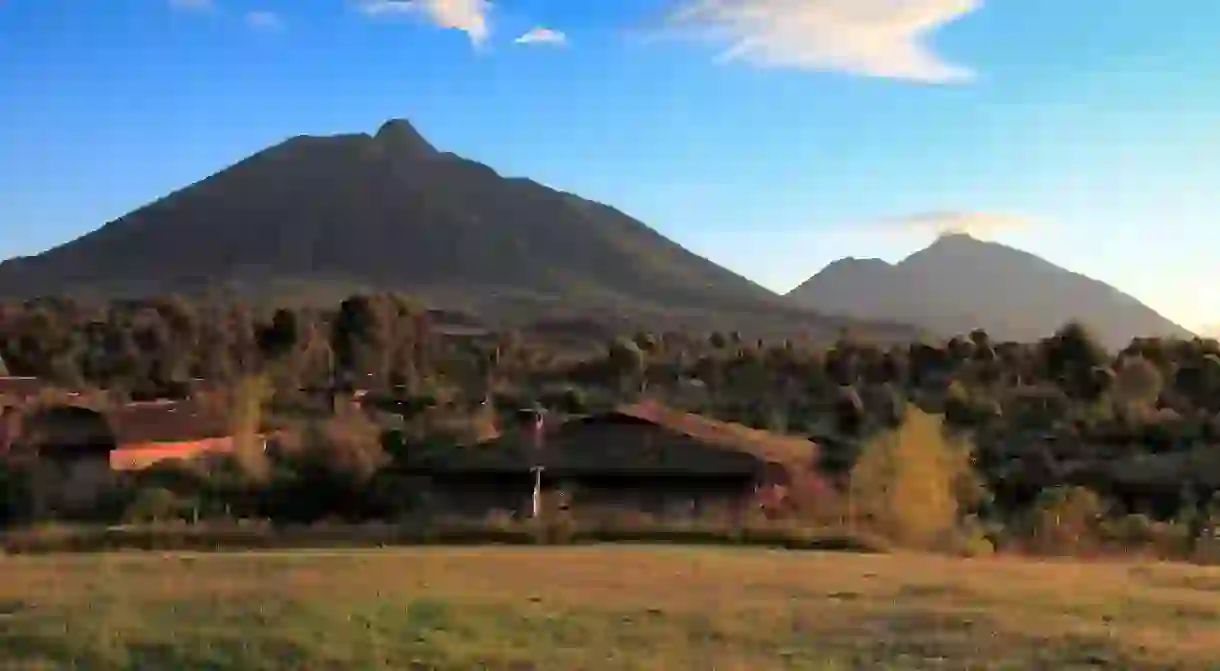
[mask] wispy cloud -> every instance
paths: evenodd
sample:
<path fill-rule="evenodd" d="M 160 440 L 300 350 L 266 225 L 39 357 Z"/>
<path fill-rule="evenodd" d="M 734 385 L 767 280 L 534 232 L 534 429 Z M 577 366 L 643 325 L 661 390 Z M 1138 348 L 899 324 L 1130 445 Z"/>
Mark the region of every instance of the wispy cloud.
<path fill-rule="evenodd" d="M 963 233 L 978 237 L 990 237 L 998 233 L 1028 228 L 1036 223 L 1032 218 L 1017 215 L 959 211 L 937 211 L 886 218 L 874 222 L 877 226 L 896 231 L 940 234 Z"/>
<path fill-rule="evenodd" d="M 215 5 L 213 0 L 168 0 L 168 4 L 172 9 L 184 11 L 194 11 L 201 12 L 215 10 Z"/>
<path fill-rule="evenodd" d="M 266 10 L 253 10 L 246 13 L 245 18 L 245 22 L 249 27 L 260 30 L 273 31 L 281 31 L 286 29 L 286 24 L 282 17 L 274 12 Z"/>
<path fill-rule="evenodd" d="M 744 60 L 763 65 L 845 72 L 858 75 L 934 83 L 952 83 L 970 80 L 974 74 L 968 67 L 949 63 L 933 51 L 927 41 L 932 32 L 981 7 L 983 0 L 677 0 L 680 4 L 670 17 L 670 24 L 727 45 L 721 57 L 725 60 Z"/>
<path fill-rule="evenodd" d="M 467 34 L 472 42 L 477 45 L 485 42 L 491 33 L 490 13 L 492 4 L 487 0 L 358 0 L 356 7 L 364 14 L 374 17 L 388 17 L 414 15 L 420 16 L 440 27 L 458 30 Z"/>
<path fill-rule="evenodd" d="M 560 46 L 568 44 L 568 37 L 562 32 L 544 27 L 539 26 L 531 29 L 514 40 L 516 44 L 528 45 L 532 44 L 541 45 L 551 45 Z"/>

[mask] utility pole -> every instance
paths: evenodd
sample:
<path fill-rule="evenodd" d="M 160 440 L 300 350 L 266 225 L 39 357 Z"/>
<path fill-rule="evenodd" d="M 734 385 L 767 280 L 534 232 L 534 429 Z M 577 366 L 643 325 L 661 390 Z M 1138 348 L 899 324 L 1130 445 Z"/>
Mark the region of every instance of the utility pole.
<path fill-rule="evenodd" d="M 532 455 L 533 463 L 530 469 L 533 479 L 531 511 L 532 518 L 536 519 L 541 516 L 542 500 L 542 486 L 541 477 L 545 468 L 541 462 L 543 454 L 544 440 L 544 433 L 543 429 L 544 423 L 542 410 L 536 407 L 522 412 L 528 424 L 527 428 Z"/>
<path fill-rule="evenodd" d="M 538 519 L 541 515 L 541 474 L 545 467 L 538 465 L 531 467 L 531 472 L 534 476 L 534 480 L 532 496 L 532 501 L 531 518 Z"/>

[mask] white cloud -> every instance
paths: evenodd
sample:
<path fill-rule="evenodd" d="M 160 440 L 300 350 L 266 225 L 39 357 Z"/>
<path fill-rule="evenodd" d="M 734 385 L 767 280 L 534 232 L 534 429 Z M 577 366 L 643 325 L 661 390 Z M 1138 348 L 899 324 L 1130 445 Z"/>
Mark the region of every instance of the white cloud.
<path fill-rule="evenodd" d="M 859 75 L 935 83 L 961 82 L 973 78 L 972 70 L 945 61 L 932 50 L 927 41 L 931 32 L 979 8 L 983 0 L 679 0 L 681 6 L 670 16 L 671 24 L 729 45 L 721 57 L 726 60 L 741 59 L 763 65 L 846 72 Z"/>
<path fill-rule="evenodd" d="M 562 32 L 544 27 L 539 26 L 531 29 L 514 40 L 515 44 L 530 45 L 528 44 L 551 45 L 561 46 L 568 43 L 567 36 Z"/>
<path fill-rule="evenodd" d="M 358 0 L 355 5 L 359 11 L 369 16 L 385 16 L 404 15 L 418 11 L 413 0 Z"/>
<path fill-rule="evenodd" d="M 1015 215 L 957 211 L 941 211 L 923 213 L 883 219 L 875 223 L 880 226 L 903 232 L 933 233 L 938 235 L 952 233 L 965 233 L 977 237 L 990 237 L 998 233 L 1028 228 L 1035 223 L 1031 218 Z"/>
<path fill-rule="evenodd" d="M 169 6 L 173 9 L 187 11 L 209 11 L 216 8 L 212 0 L 169 0 Z"/>
<path fill-rule="evenodd" d="M 482 44 L 490 34 L 490 17 L 491 3 L 487 0 L 359 0 L 356 6 L 364 14 L 375 17 L 387 17 L 409 15 L 420 15 L 439 27 L 458 30 L 466 33 L 474 44 Z"/>
<path fill-rule="evenodd" d="M 245 16 L 245 21 L 247 25 L 253 28 L 262 30 L 277 31 L 285 29 L 286 25 L 282 18 L 274 12 L 265 10 L 255 10 L 248 12 Z"/>

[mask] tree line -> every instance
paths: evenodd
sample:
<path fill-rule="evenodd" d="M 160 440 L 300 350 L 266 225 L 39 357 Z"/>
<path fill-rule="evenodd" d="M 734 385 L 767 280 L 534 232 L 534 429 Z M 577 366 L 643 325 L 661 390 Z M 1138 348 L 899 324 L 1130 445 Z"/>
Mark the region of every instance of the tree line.
<path fill-rule="evenodd" d="M 449 338 L 421 306 L 398 294 L 354 295 L 332 309 L 259 309 L 237 301 L 190 300 L 177 296 L 96 304 L 55 298 L 0 304 L 0 355 L 11 374 L 43 377 L 65 387 L 105 389 L 122 398 L 181 397 L 201 382 L 232 388 L 257 377 L 266 386 L 263 421 L 290 415 L 308 389 L 369 389 L 382 396 L 385 408 L 406 419 L 391 437 L 352 418 L 310 416 L 292 458 L 276 463 L 297 474 L 360 473 L 334 491 L 334 512 L 398 509 L 403 501 L 346 507 L 355 491 L 393 491 L 383 482 L 371 485 L 397 450 L 442 446 L 493 434 L 512 410 L 533 403 L 567 414 L 644 398 L 758 428 L 810 436 L 820 445 L 818 471 L 833 477 L 850 473 L 871 441 L 900 429 L 911 408 L 943 417 L 943 431 L 970 444 L 970 466 L 988 493 L 993 516 L 1024 514 L 1049 501 L 1143 516 L 1149 524 L 1203 514 L 1220 484 L 1220 468 L 1206 461 L 1220 440 L 1220 344 L 1210 339 L 1136 338 L 1119 352 L 1107 352 L 1082 324 L 1071 323 L 1035 342 L 998 341 L 982 330 L 938 340 L 881 344 L 846 332 L 830 344 L 796 337 L 781 341 L 750 340 L 737 333 L 637 332 L 601 342 L 574 343 L 541 331 L 509 331 L 468 338 Z M 282 492 L 265 501 L 293 499 Z"/>

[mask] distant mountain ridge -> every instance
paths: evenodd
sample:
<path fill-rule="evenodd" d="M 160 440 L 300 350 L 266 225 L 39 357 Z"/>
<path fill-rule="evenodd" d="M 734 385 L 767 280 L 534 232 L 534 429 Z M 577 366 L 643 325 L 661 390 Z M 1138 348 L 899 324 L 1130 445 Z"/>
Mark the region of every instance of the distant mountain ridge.
<path fill-rule="evenodd" d="M 467 309 L 603 310 L 610 315 L 636 308 L 672 315 L 691 313 L 727 315 L 740 322 L 742 314 L 782 321 L 803 330 L 835 330 L 843 320 L 824 319 L 796 307 L 760 286 L 689 251 L 644 224 L 611 207 L 523 179 L 502 177 L 486 165 L 438 150 L 406 120 L 390 120 L 373 135 L 298 136 L 272 146 L 67 243 L 38 255 L 0 263 L 0 297 L 63 294 L 130 297 L 175 292 L 193 293 L 224 286 L 244 294 L 300 294 L 312 302 L 331 301 L 354 290 L 386 289 L 410 292 L 440 306 Z"/>
<path fill-rule="evenodd" d="M 1110 348 L 1123 347 L 1135 336 L 1164 336 L 1191 337 L 1195 335 L 1114 287 L 1055 265 L 1031 253 L 996 243 L 979 240 L 961 232 L 942 236 L 930 246 L 893 265 L 879 259 L 840 259 L 786 294 L 794 303 L 818 311 L 864 319 L 884 318 L 916 324 L 938 334 L 962 333 L 980 327 L 999 338 L 1028 341 L 1049 335 L 1073 318 L 1087 325 Z"/>

